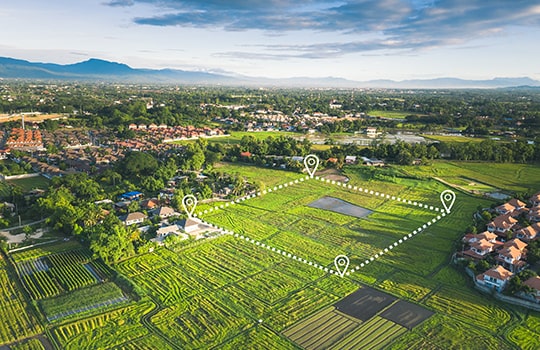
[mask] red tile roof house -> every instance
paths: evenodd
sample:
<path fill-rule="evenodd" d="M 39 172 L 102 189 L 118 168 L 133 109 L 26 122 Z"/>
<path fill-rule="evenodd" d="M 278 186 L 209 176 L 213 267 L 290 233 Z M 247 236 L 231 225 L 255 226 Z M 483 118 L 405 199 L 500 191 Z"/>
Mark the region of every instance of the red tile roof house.
<path fill-rule="evenodd" d="M 499 244 L 491 242 L 485 239 L 480 240 L 475 242 L 470 245 L 470 249 L 463 252 L 463 255 L 477 259 L 483 259 L 487 257 L 492 251 L 493 253 L 498 246 L 499 248 Z"/>
<path fill-rule="evenodd" d="M 536 207 L 531 208 L 528 213 L 528 220 L 534 222 L 540 222 L 540 206 L 536 206 Z"/>
<path fill-rule="evenodd" d="M 511 213 L 515 211 L 515 210 L 519 210 L 525 208 L 526 204 L 517 199 L 511 199 L 511 200 L 504 204 L 495 208 L 495 210 L 497 213 L 502 215 Z"/>
<path fill-rule="evenodd" d="M 535 276 L 537 277 L 532 277 L 525 281 L 524 282 L 523 284 L 531 288 L 533 292 L 529 294 L 534 298 L 537 303 L 540 303 L 540 276 Z"/>
<path fill-rule="evenodd" d="M 540 192 L 538 192 L 532 196 L 529 200 L 531 203 L 533 207 L 540 206 Z"/>
<path fill-rule="evenodd" d="M 539 236 L 540 238 L 540 222 L 531 225 L 527 227 L 521 229 L 515 232 L 515 236 L 520 239 L 527 242 L 534 240 L 536 240 Z"/>
<path fill-rule="evenodd" d="M 527 244 L 522 241 L 518 239 L 513 239 L 513 240 L 506 242 L 502 248 L 497 252 L 499 253 L 496 259 L 500 264 L 512 272 L 517 273 L 524 269 L 528 264 L 523 260 L 526 256 L 526 250 Z"/>
<path fill-rule="evenodd" d="M 476 275 L 476 282 L 480 285 L 493 289 L 499 292 L 502 292 L 506 285 L 513 275 L 513 273 L 507 270 L 501 266 L 497 266 L 488 270 L 482 274 Z"/>
<path fill-rule="evenodd" d="M 469 234 L 464 237 L 463 242 L 469 244 L 469 249 L 464 251 L 462 255 L 475 259 L 483 259 L 487 257 L 490 253 L 495 251 L 498 248 L 504 244 L 496 240 L 497 235 L 488 231 L 486 231 L 479 234 Z"/>
<path fill-rule="evenodd" d="M 506 233 L 511 230 L 518 221 L 512 217 L 508 214 L 504 214 L 506 215 L 501 215 L 496 217 L 492 222 L 488 223 L 487 228 L 488 232 L 493 232 L 500 236 L 506 237 Z"/>

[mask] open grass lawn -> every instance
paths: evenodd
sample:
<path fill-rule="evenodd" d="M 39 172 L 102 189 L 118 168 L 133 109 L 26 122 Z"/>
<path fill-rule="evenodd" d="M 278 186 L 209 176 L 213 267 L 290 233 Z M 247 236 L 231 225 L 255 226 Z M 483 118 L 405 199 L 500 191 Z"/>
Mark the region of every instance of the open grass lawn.
<path fill-rule="evenodd" d="M 477 142 L 481 142 L 485 140 L 485 138 L 460 136 L 440 135 L 427 135 L 423 134 L 425 135 L 420 135 L 422 136 L 428 140 L 434 141 L 438 141 L 448 143 L 458 143 Z"/>
<path fill-rule="evenodd" d="M 300 133 L 281 131 L 256 131 L 251 132 L 247 131 L 232 131 L 229 136 L 211 137 L 207 139 L 209 143 L 234 144 L 238 144 L 244 136 L 252 136 L 259 140 L 265 139 L 269 137 L 273 137 L 276 138 L 281 136 L 292 137 L 300 137 L 304 135 Z M 180 144 L 188 142 L 193 142 L 196 140 L 186 140 L 184 141 L 178 141 L 174 142 Z"/>
<path fill-rule="evenodd" d="M 418 115 L 418 113 L 414 113 L 405 111 L 395 111 L 377 110 L 373 110 L 368 113 L 371 116 L 376 116 L 385 118 L 400 119 L 404 119 L 409 115 Z"/>
<path fill-rule="evenodd" d="M 20 179 L 8 180 L 8 182 L 14 186 L 20 187 L 23 191 L 23 192 L 27 192 L 37 188 L 42 189 L 47 189 L 47 188 L 49 184 L 49 180 L 46 178 L 42 176 L 27 178 Z"/>

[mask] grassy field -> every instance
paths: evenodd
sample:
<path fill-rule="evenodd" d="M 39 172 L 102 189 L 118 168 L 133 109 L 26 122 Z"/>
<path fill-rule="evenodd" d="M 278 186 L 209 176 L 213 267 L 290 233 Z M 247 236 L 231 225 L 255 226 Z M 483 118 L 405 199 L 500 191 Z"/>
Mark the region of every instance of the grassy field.
<path fill-rule="evenodd" d="M 456 241 L 471 223 L 471 216 L 478 206 L 490 206 L 491 201 L 458 191 L 452 213 L 378 257 L 383 249 L 403 238 L 439 214 L 435 209 L 441 207 L 439 193 L 447 187 L 429 176 L 466 177 L 490 186 L 503 189 L 514 186 L 511 181 L 503 182 L 504 175 L 522 178 L 531 177 L 538 167 L 487 165 L 493 171 L 477 173 L 477 163 L 436 162 L 433 167 L 399 167 L 387 170 L 348 166 L 343 172 L 349 179 L 350 188 L 313 179 L 274 189 L 274 187 L 306 177 L 292 172 L 225 163 L 217 166 L 223 171 L 243 175 L 251 181 L 261 181 L 269 193 L 202 215 L 204 220 L 246 236 L 249 240 L 229 235 L 195 242 L 176 251 L 163 248 L 122 261 L 112 267 L 143 290 L 141 301 L 121 304 L 92 315 L 84 314 L 47 325 L 55 343 L 66 349 L 105 348 L 143 349 L 148 348 L 245 348 L 247 343 L 261 349 L 270 348 L 291 349 L 299 348 L 288 336 L 307 349 L 332 341 L 334 348 L 451 349 L 498 349 L 527 348 L 540 334 L 540 316 L 497 301 L 470 288 L 467 279 L 449 263 Z M 87 288 L 85 273 L 70 266 L 94 261 L 82 252 L 77 242 L 62 242 L 14 254 L 11 258 L 21 271 L 25 265 L 34 275 L 40 271 L 49 274 L 57 287 L 61 296 L 40 297 L 38 305 L 52 313 L 62 311 L 86 294 L 85 289 L 102 285 L 95 281 Z M 352 324 L 347 316 L 339 315 L 317 334 L 318 342 L 308 340 L 309 317 L 321 317 L 315 322 L 323 324 L 329 320 L 323 312 L 336 302 L 366 284 L 435 312 L 434 316 L 410 330 L 377 314 L 364 322 Z M 19 309 L 5 315 L 11 320 L 0 328 L 6 334 L 4 342 L 14 341 L 42 331 L 24 309 L 22 298 L 17 304 L 7 297 L 6 304 Z M 362 219 L 310 207 L 306 205 L 324 196 L 332 196 L 373 211 L 370 215 Z M 377 259 L 344 278 L 325 272 L 324 268 L 333 269 L 333 261 L 337 254 L 345 254 L 351 259 L 350 270 L 377 254 Z M 35 262 L 42 260 L 61 268 L 55 276 L 48 270 L 41 271 Z M 25 330 L 16 338 L 11 330 L 24 324 Z M 95 293 L 119 296 L 118 289 Z M 1 283 L 7 296 L 15 288 Z M 49 298 L 62 298 L 62 307 Z M 318 264 L 321 268 L 308 265 L 307 261 Z M 345 331 L 336 325 L 350 325 Z M 76 283 L 71 292 L 67 283 Z M 403 171 L 415 177 L 403 177 Z"/>
<path fill-rule="evenodd" d="M 438 141 L 448 143 L 458 143 L 477 142 L 481 142 L 485 140 L 485 138 L 460 136 L 440 135 L 426 135 L 424 134 L 420 136 L 422 136 L 428 140 L 434 141 Z"/>
<path fill-rule="evenodd" d="M 37 320 L 29 310 L 29 307 L 24 300 L 23 296 L 15 283 L 13 278 L 8 271 L 7 265 L 2 255 L 0 255 L 0 320 L 0 346 L 4 344 L 13 342 L 37 334 L 41 332 L 41 327 Z"/>
<path fill-rule="evenodd" d="M 300 137 L 304 135 L 300 133 L 289 132 L 283 131 L 259 131 L 255 132 L 241 131 L 232 131 L 229 136 L 223 136 L 211 138 L 207 139 L 209 143 L 234 144 L 238 144 L 244 136 L 252 136 L 259 140 L 265 139 L 269 137 L 273 137 L 276 138 L 281 136 L 292 137 Z M 187 142 L 194 142 L 194 140 L 187 140 L 185 141 L 175 141 L 174 143 L 181 144 Z"/>
<path fill-rule="evenodd" d="M 27 192 L 33 189 L 39 188 L 40 189 L 47 189 L 47 188 L 49 184 L 49 180 L 46 178 L 42 176 L 37 176 L 39 177 L 35 177 L 19 179 L 8 180 L 8 182 L 14 186 L 20 187 L 21 188 L 23 192 Z"/>
<path fill-rule="evenodd" d="M 397 119 L 404 119 L 409 115 L 415 115 L 418 113 L 414 113 L 402 111 L 395 111 L 377 110 L 373 110 L 368 113 L 370 116 L 374 116 L 386 118 Z"/>
<path fill-rule="evenodd" d="M 528 192 L 533 193 L 540 190 L 540 178 L 538 174 L 540 171 L 540 165 L 530 164 L 521 164 L 499 163 L 447 161 L 435 161 L 433 165 L 428 167 L 406 166 L 398 167 L 405 172 L 405 173 L 426 178 L 433 177 L 438 177 L 451 183 L 456 180 L 457 184 L 463 184 L 462 180 L 468 183 L 477 183 L 483 186 L 488 186 L 510 192 Z"/>

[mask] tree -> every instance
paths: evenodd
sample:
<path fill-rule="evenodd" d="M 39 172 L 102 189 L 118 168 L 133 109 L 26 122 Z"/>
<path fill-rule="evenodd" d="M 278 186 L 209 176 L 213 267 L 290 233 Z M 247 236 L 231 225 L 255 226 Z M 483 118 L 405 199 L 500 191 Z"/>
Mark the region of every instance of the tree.
<path fill-rule="evenodd" d="M 103 222 L 91 227 L 86 230 L 86 234 L 90 242 L 90 248 L 96 256 L 101 258 L 108 263 L 113 263 L 130 256 L 134 254 L 134 246 L 132 241 L 133 233 L 128 226 L 127 228 L 115 215 L 108 215 Z"/>
<path fill-rule="evenodd" d="M 132 151 L 127 154 L 124 159 L 120 161 L 118 165 L 118 169 L 120 173 L 127 177 L 133 177 L 131 176 L 139 177 L 152 175 L 158 167 L 158 163 L 156 159 L 151 155 L 149 153 L 143 152 Z"/>

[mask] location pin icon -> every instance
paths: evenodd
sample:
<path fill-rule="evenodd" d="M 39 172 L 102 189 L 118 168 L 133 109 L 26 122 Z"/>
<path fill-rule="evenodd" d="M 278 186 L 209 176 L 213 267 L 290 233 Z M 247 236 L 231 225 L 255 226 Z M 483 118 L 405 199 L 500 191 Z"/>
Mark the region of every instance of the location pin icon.
<path fill-rule="evenodd" d="M 311 155 L 307 155 L 304 159 L 304 162 L 305 168 L 310 176 L 311 177 L 313 177 L 319 165 L 319 159 L 316 155 L 310 154 Z"/>
<path fill-rule="evenodd" d="M 343 278 L 345 274 L 350 262 L 348 257 L 344 255 L 338 255 L 334 260 L 334 264 L 338 273 Z"/>
<path fill-rule="evenodd" d="M 197 198 L 193 195 L 189 194 L 191 195 L 185 195 L 182 200 L 182 205 L 185 211 L 189 218 L 192 218 L 192 216 L 195 210 L 197 203 Z"/>
<path fill-rule="evenodd" d="M 440 198 L 443 205 L 447 213 L 450 213 L 450 211 L 455 201 L 456 197 L 455 193 L 453 191 L 449 190 L 445 190 L 440 194 Z"/>

